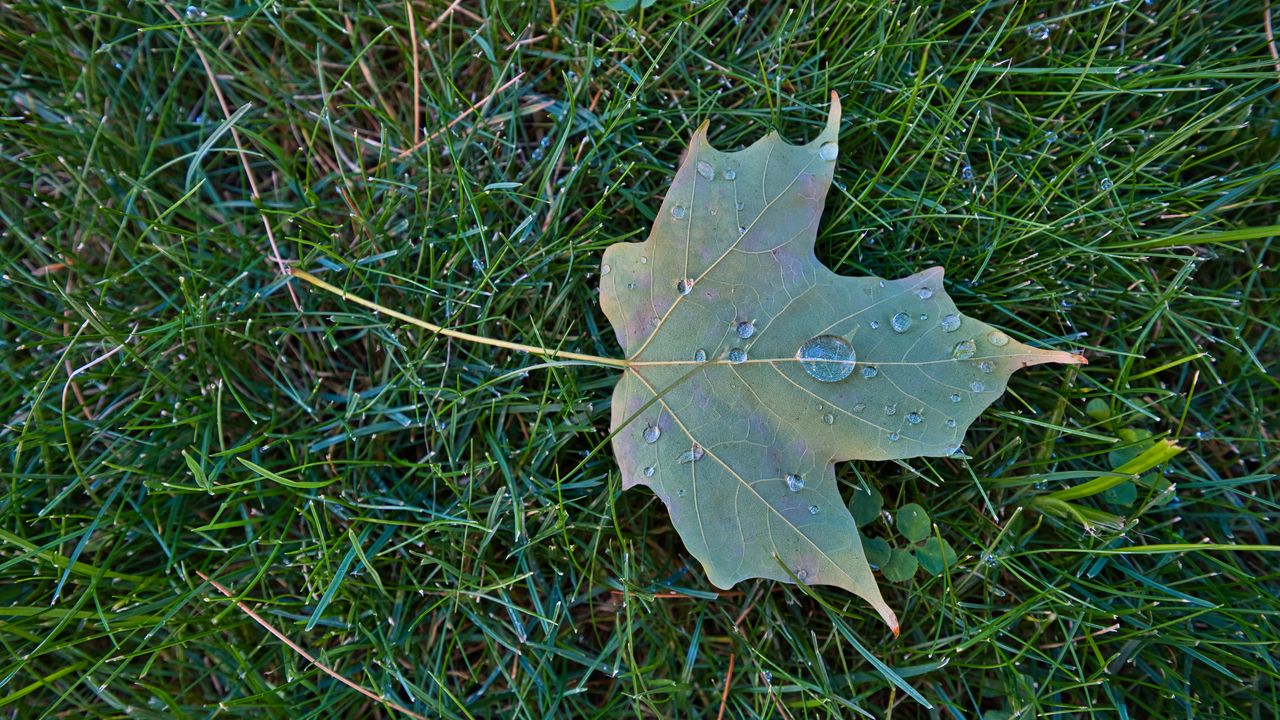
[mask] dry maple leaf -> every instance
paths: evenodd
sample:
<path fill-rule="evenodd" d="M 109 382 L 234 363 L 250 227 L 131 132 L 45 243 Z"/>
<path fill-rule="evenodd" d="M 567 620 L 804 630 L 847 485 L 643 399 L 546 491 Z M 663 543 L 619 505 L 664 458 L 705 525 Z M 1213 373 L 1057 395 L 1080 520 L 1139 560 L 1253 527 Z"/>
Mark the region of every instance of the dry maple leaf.
<path fill-rule="evenodd" d="M 837 487 L 833 463 L 851 459 L 883 460 L 959 454 L 966 428 L 1002 393 L 1013 371 L 1043 362 L 1084 363 L 1082 356 L 1027 346 L 992 326 L 960 314 L 943 288 L 943 269 L 933 268 L 899 280 L 837 276 L 814 257 L 814 241 L 838 153 L 839 101 L 834 92 L 826 127 L 814 141 L 802 146 L 787 145 L 774 132 L 740 152 L 718 152 L 707 142 L 707 123 L 697 130 L 645 243 L 618 243 L 605 250 L 601 271 L 601 303 L 628 361 L 612 398 L 613 445 L 625 488 L 646 484 L 661 498 L 688 550 L 702 563 L 711 581 L 722 589 L 750 577 L 840 586 L 869 601 L 897 634 L 899 621 L 880 595 L 856 527 Z"/>

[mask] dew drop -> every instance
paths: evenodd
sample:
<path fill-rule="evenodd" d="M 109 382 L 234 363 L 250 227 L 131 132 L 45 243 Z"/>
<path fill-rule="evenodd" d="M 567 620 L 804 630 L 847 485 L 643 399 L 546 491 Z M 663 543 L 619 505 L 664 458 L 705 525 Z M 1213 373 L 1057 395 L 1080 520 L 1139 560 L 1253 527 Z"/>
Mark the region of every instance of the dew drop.
<path fill-rule="evenodd" d="M 834 422 L 834 416 L 829 413 L 822 416 L 822 421 L 827 425 L 832 425 Z"/>
<path fill-rule="evenodd" d="M 679 488 L 676 492 L 677 497 L 684 497 L 686 494 L 686 490 L 683 488 Z"/>
<path fill-rule="evenodd" d="M 814 379 L 824 382 L 835 382 L 847 378 L 853 371 L 855 364 L 855 353 L 853 347 L 843 338 L 832 335 L 820 335 L 805 341 L 797 351 L 796 356 L 804 370 Z"/>
<path fill-rule="evenodd" d="M 947 314 L 939 322 L 940 328 L 945 332 L 953 332 L 959 329 L 961 321 L 958 315 L 954 314 Z"/>
<path fill-rule="evenodd" d="M 923 420 L 922 416 L 916 412 L 912 412 L 906 415 L 906 419 L 911 425 L 916 425 L 920 424 Z"/>
<path fill-rule="evenodd" d="M 648 260 L 647 256 L 641 256 L 639 259 L 640 264 L 647 264 Z"/>
<path fill-rule="evenodd" d="M 930 299 L 933 295 L 933 290 L 927 287 L 923 287 L 918 290 L 918 295 L 922 300 L 926 300 Z"/>
<path fill-rule="evenodd" d="M 869 323 L 869 327 L 873 330 L 879 329 L 880 323 L 876 320 L 871 320 Z"/>
<path fill-rule="evenodd" d="M 653 477 L 656 471 L 654 466 L 649 466 L 644 468 L 643 473 L 645 477 Z"/>
<path fill-rule="evenodd" d="M 924 321 L 928 320 L 928 315 L 925 313 L 921 313 L 918 317 L 919 321 Z"/>
<path fill-rule="evenodd" d="M 1107 192 L 1113 189 L 1114 185 L 1113 181 L 1109 178 L 1103 177 L 1099 184 L 1100 190 L 1103 192 Z"/>
<path fill-rule="evenodd" d="M 682 454 L 678 460 L 678 464 L 687 464 L 694 463 L 704 458 L 705 452 L 701 446 L 695 443 L 690 450 Z"/>
<path fill-rule="evenodd" d="M 948 428 L 953 428 L 957 427 L 957 420 L 950 418 L 946 420 L 946 424 Z"/>
<path fill-rule="evenodd" d="M 803 569 L 796 570 L 796 576 L 797 580 L 803 582 L 807 581 L 809 574 L 807 570 Z M 769 679 L 771 680 L 771 675 Z"/>
<path fill-rule="evenodd" d="M 714 179 L 715 172 L 711 164 L 703 159 L 696 162 L 697 173 L 704 178 L 709 180 Z"/>
<path fill-rule="evenodd" d="M 891 319 L 891 326 L 894 332 L 901 334 L 908 331 L 912 324 L 911 316 L 904 312 L 897 312 Z"/>
<path fill-rule="evenodd" d="M 732 181 L 736 179 L 736 171 L 732 169 L 727 169 L 723 171 L 723 175 L 724 179 L 728 181 Z"/>
<path fill-rule="evenodd" d="M 606 275 L 610 274 L 611 270 L 611 266 L 607 264 L 601 265 L 601 275 Z"/>
<path fill-rule="evenodd" d="M 839 150 L 837 144 L 834 142 L 828 142 L 821 145 L 818 152 L 819 157 L 823 160 L 828 161 L 833 161 L 837 159 Z"/>
<path fill-rule="evenodd" d="M 738 335 L 741 339 L 747 339 L 753 336 L 755 332 L 755 325 L 750 321 L 744 321 L 737 324 L 736 331 Z"/>
<path fill-rule="evenodd" d="M 994 330 L 988 334 L 987 339 L 992 345 L 999 347 L 1006 346 L 1009 342 L 1009 337 L 1001 331 L 997 330 Z"/>
<path fill-rule="evenodd" d="M 661 435 L 661 431 L 659 427 L 655 425 L 647 426 L 642 433 L 643 438 L 645 442 L 651 444 L 657 442 Z"/>
<path fill-rule="evenodd" d="M 816 505 L 809 505 L 808 510 L 809 514 L 814 515 L 818 514 L 820 508 Z"/>
<path fill-rule="evenodd" d="M 804 480 L 797 474 L 790 473 L 785 475 L 784 479 L 790 492 L 797 492 L 805 487 Z"/>
<path fill-rule="evenodd" d="M 670 212 L 673 218 L 678 219 L 676 220 L 683 219 L 686 215 L 686 211 L 684 207 L 680 205 L 676 205 L 672 207 Z"/>
<path fill-rule="evenodd" d="M 897 404 L 886 404 L 884 407 L 884 413 L 888 416 L 892 416 L 896 414 L 897 410 Z"/>
<path fill-rule="evenodd" d="M 949 398 L 952 403 L 959 403 L 961 400 L 961 396 L 957 393 L 952 393 Z"/>
<path fill-rule="evenodd" d="M 985 387 L 984 383 L 976 380 L 971 382 L 969 386 L 972 391 L 976 393 L 984 392 Z"/>
<path fill-rule="evenodd" d="M 878 375 L 878 369 L 873 366 L 865 366 L 862 371 L 862 375 L 864 379 L 872 379 Z"/>
<path fill-rule="evenodd" d="M 636 287 L 636 283 L 634 282 L 628 282 L 627 287 L 629 289 L 630 289 L 634 290 Z"/>
<path fill-rule="evenodd" d="M 971 339 L 967 339 L 959 342 L 954 346 L 952 354 L 953 358 L 961 360 L 972 358 L 976 351 L 976 343 Z"/>
<path fill-rule="evenodd" d="M 901 435 L 896 431 L 891 433 L 886 437 L 892 442 L 896 442 L 901 439 Z"/>
<path fill-rule="evenodd" d="M 684 296 L 689 294 L 692 290 L 694 285 L 694 280 L 691 278 L 685 278 L 685 279 L 678 281 L 676 288 L 680 295 Z"/>
<path fill-rule="evenodd" d="M 745 235 L 747 231 L 747 227 L 746 226 L 742 226 L 740 225 L 738 229 L 739 234 L 741 235 Z"/>
<path fill-rule="evenodd" d="M 855 413 L 861 413 L 866 409 L 866 404 L 862 402 L 858 402 L 853 405 L 851 409 Z"/>
<path fill-rule="evenodd" d="M 1050 36 L 1050 29 L 1045 23 L 1034 23 L 1026 28 L 1026 33 L 1032 40 L 1043 41 L 1047 40 Z"/>
<path fill-rule="evenodd" d="M 727 358 L 730 363 L 737 364 L 744 362 L 747 358 L 746 352 L 740 348 L 733 348 L 727 353 Z"/>
<path fill-rule="evenodd" d="M 700 348 L 695 351 L 693 358 L 695 362 L 705 362 L 707 358 L 706 350 Z"/>
<path fill-rule="evenodd" d="M 979 363 L 978 369 L 983 373 L 992 373 L 994 365 L 989 361 L 983 361 Z"/>

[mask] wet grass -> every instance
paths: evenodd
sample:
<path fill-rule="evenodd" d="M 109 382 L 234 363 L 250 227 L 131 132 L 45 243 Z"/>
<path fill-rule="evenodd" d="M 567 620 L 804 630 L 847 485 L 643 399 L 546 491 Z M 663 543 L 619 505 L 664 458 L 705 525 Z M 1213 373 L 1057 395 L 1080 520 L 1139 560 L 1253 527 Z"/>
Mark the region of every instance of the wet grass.
<path fill-rule="evenodd" d="M 397 713 L 329 677 L 200 578 L 209 576 L 326 666 L 393 702 L 430 717 L 1004 717 L 1270 717 L 1280 701 L 1276 575 L 1277 273 L 1280 69 L 1259 2 L 664 3 L 623 15 L 593 3 L 424 3 L 182 6 L 109 0 L 94 4 L 11 3 L 0 10 L 0 353 L 0 473 L 0 712 L 9 717 L 364 717 Z M 846 496 L 862 483 L 880 490 L 887 511 L 918 502 L 960 557 L 949 573 L 883 585 L 905 628 L 895 640 L 867 607 L 839 590 L 755 581 L 718 593 L 688 556 L 649 491 L 622 492 L 605 439 L 614 371 L 589 366 L 537 368 L 537 357 L 430 335 L 282 278 L 278 258 L 401 311 L 476 334 L 606 356 L 620 352 L 597 304 L 595 274 L 603 247 L 645 235 L 688 136 L 708 116 L 715 144 L 728 149 L 775 128 L 796 142 L 817 133 L 831 89 L 844 97 L 842 148 L 818 254 L 838 272 L 895 277 L 940 263 L 959 306 L 1020 336 L 1086 352 L 1087 369 L 1024 371 L 968 435 L 969 460 L 847 464 L 839 470 Z M 1062 494 L 1164 438 L 1185 449 L 1129 486 L 1079 497 Z M 896 543 L 894 526 L 876 518 L 864 533 Z"/>

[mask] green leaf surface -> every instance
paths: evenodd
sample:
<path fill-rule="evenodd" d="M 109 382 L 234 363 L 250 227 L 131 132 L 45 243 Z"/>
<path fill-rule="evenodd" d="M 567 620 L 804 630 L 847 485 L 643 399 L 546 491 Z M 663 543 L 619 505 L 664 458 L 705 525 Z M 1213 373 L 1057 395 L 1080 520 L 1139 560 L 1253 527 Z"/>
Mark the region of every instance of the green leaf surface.
<path fill-rule="evenodd" d="M 953 548 L 946 540 L 935 536 L 928 539 L 915 551 L 915 556 L 923 570 L 932 575 L 940 575 L 948 568 L 954 566 L 957 560 L 957 555 Z"/>
<path fill-rule="evenodd" d="M 888 561 L 884 565 L 881 572 L 885 579 L 891 582 L 905 582 L 911 580 L 917 571 L 918 561 L 908 549 L 896 548 L 890 551 Z"/>
<path fill-rule="evenodd" d="M 629 362 L 615 389 L 612 406 L 613 445 L 625 488 L 646 484 L 663 500 L 683 541 L 719 588 L 753 577 L 836 585 L 865 598 L 896 632 L 898 619 L 882 598 L 863 551 L 858 531 L 836 485 L 834 463 L 851 459 L 883 460 L 959 454 L 967 427 L 1003 392 L 1009 375 L 1019 368 L 1046 362 L 1084 362 L 1079 356 L 1027 346 L 989 325 L 961 315 L 944 290 L 942 268 L 932 268 L 898 280 L 837 276 L 814 257 L 814 241 L 838 154 L 839 102 L 835 95 L 822 133 L 805 145 L 787 145 L 774 132 L 740 152 L 722 153 L 707 142 L 707 122 L 697 130 L 645 243 L 618 243 L 607 248 L 601 266 L 601 303 Z"/>
<path fill-rule="evenodd" d="M 907 540 L 913 543 L 922 541 L 931 534 L 931 521 L 925 509 L 918 504 L 912 503 L 899 508 L 896 517 L 898 530 Z"/>

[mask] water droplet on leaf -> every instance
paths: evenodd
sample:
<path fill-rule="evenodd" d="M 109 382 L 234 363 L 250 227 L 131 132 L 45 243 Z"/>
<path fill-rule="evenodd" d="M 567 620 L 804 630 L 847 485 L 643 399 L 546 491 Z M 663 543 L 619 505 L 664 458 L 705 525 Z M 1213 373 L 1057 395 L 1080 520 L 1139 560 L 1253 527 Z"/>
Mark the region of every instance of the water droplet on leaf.
<path fill-rule="evenodd" d="M 809 514 L 814 515 L 818 514 L 820 508 L 816 505 L 809 505 L 808 510 Z"/>
<path fill-rule="evenodd" d="M 910 424 L 915 425 L 920 424 L 923 420 L 922 416 L 916 412 L 912 412 L 906 415 L 906 419 Z"/>
<path fill-rule="evenodd" d="M 818 152 L 819 157 L 826 161 L 833 161 L 837 159 L 839 150 L 837 144 L 834 142 L 828 142 L 821 145 Z"/>
<path fill-rule="evenodd" d="M 680 205 L 676 205 L 672 207 L 670 212 L 673 218 L 678 219 L 676 220 L 683 219 L 686 215 L 686 211 L 684 207 Z"/>
<path fill-rule="evenodd" d="M 961 400 L 961 396 L 957 393 L 952 393 L 949 398 L 952 403 L 959 403 Z"/>
<path fill-rule="evenodd" d="M 784 478 L 788 488 L 792 492 L 797 492 L 805 487 L 803 479 L 799 475 L 788 473 Z"/>
<path fill-rule="evenodd" d="M 736 331 L 739 337 L 743 339 L 749 339 L 755 332 L 755 325 L 750 321 L 744 321 L 737 324 Z"/>
<path fill-rule="evenodd" d="M 698 174 L 704 178 L 710 180 L 714 178 L 714 170 L 712 166 L 709 162 L 700 159 L 696 164 Z"/>
<path fill-rule="evenodd" d="M 824 424 L 831 425 L 834 423 L 834 416 L 828 413 L 823 415 L 822 418 Z"/>
<path fill-rule="evenodd" d="M 878 375 L 878 369 L 873 366 L 865 366 L 862 371 L 862 375 L 864 379 L 872 379 Z"/>
<path fill-rule="evenodd" d="M 695 443 L 690 450 L 682 454 L 678 460 L 678 464 L 687 464 L 694 463 L 704 458 L 705 452 L 701 446 Z"/>
<path fill-rule="evenodd" d="M 747 358 L 746 352 L 740 348 L 733 348 L 727 353 L 727 358 L 730 363 L 737 364 L 744 362 Z"/>
<path fill-rule="evenodd" d="M 992 373 L 994 366 L 990 361 L 983 361 L 979 363 L 979 370 L 984 373 Z"/>
<path fill-rule="evenodd" d="M 891 319 L 891 326 L 894 331 L 899 334 L 907 332 L 912 325 L 912 321 L 909 315 L 904 312 L 897 312 Z"/>
<path fill-rule="evenodd" d="M 677 282 L 677 290 L 681 296 L 687 295 L 692 291 L 694 284 L 694 280 L 691 278 L 686 278 Z"/>
<path fill-rule="evenodd" d="M 1007 345 L 1009 341 L 1009 337 L 1001 331 L 997 330 L 993 330 L 988 334 L 987 339 L 991 344 L 998 347 L 1002 347 Z"/>
<path fill-rule="evenodd" d="M 954 314 L 947 314 L 939 322 L 940 328 L 945 332 L 953 332 L 959 329 L 961 321 L 958 315 Z"/>
<path fill-rule="evenodd" d="M 798 350 L 796 356 L 801 362 L 803 369 L 813 378 L 823 382 L 835 382 L 847 378 L 853 371 L 855 364 L 855 353 L 853 347 L 843 338 L 832 335 L 820 335 L 805 341 Z"/>
<path fill-rule="evenodd" d="M 933 295 L 933 290 L 927 287 L 923 287 L 918 290 L 918 295 L 922 300 L 926 300 L 930 299 Z"/>
<path fill-rule="evenodd" d="M 732 169 L 726 169 L 723 173 L 724 179 L 728 181 L 732 181 L 736 179 L 736 171 Z"/>
<path fill-rule="evenodd" d="M 983 392 L 985 388 L 984 382 L 974 380 L 976 381 L 971 382 L 969 386 L 972 391 L 976 393 Z"/>
<path fill-rule="evenodd" d="M 645 442 L 651 444 L 657 442 L 661 435 L 661 431 L 659 427 L 655 425 L 647 426 L 642 433 Z"/>
<path fill-rule="evenodd" d="M 699 348 L 695 352 L 693 357 L 695 362 L 706 362 L 707 355 L 704 349 Z"/>
<path fill-rule="evenodd" d="M 644 468 L 643 473 L 645 477 L 653 477 L 656 471 L 654 466 L 649 466 Z"/>
<path fill-rule="evenodd" d="M 970 339 L 959 341 L 953 348 L 952 357 L 961 360 L 972 358 L 976 351 L 976 343 Z"/>

